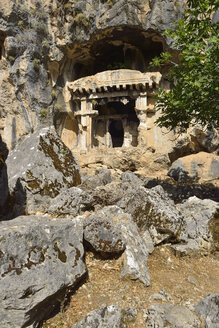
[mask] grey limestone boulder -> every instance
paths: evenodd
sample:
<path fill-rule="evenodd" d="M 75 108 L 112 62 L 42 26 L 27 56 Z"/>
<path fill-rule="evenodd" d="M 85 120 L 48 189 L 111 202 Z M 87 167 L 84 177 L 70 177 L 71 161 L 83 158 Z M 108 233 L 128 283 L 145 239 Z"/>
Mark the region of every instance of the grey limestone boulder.
<path fill-rule="evenodd" d="M 146 328 L 201 328 L 200 321 L 196 315 L 184 306 L 175 306 L 171 304 L 152 304 L 147 311 Z"/>
<path fill-rule="evenodd" d="M 7 161 L 10 191 L 14 191 L 15 197 L 14 217 L 20 214 L 29 213 L 44 212 L 47 210 L 51 198 L 55 198 L 60 192 L 77 185 L 80 184 L 80 178 L 79 169 L 71 152 L 63 143 L 56 133 L 55 129 L 53 127 L 41 129 L 40 131 L 28 136 L 20 145 L 9 154 Z"/>
<path fill-rule="evenodd" d="M 5 221 L 0 223 L 0 328 L 18 328 L 32 326 L 36 327 L 41 320 L 45 319 L 74 287 L 86 273 L 86 269 L 83 259 L 84 254 L 83 243 L 83 228 L 80 220 L 52 219 L 48 217 L 32 216 L 21 216 L 10 221 Z"/>
<path fill-rule="evenodd" d="M 79 215 L 88 210 L 91 210 L 93 205 L 94 201 L 93 197 L 86 192 L 81 189 L 77 187 L 72 187 L 60 193 L 59 195 L 52 199 L 48 210 L 48 213 L 58 216 L 69 215 L 75 216 Z"/>
<path fill-rule="evenodd" d="M 102 169 L 98 169 L 95 171 L 95 175 L 91 176 L 87 175 L 83 176 L 82 181 L 81 188 L 85 190 L 94 190 L 96 187 L 104 185 L 102 186 L 104 186 L 112 182 L 111 174 L 110 170 L 101 168 Z"/>
<path fill-rule="evenodd" d="M 144 182 L 140 179 L 137 177 L 137 175 L 130 171 L 125 171 L 127 172 L 122 173 L 120 177 L 120 180 L 123 182 L 127 182 L 133 184 L 137 185 L 135 186 L 140 186 L 144 184 Z"/>
<path fill-rule="evenodd" d="M 109 305 L 111 306 L 104 307 L 100 309 L 89 312 L 87 316 L 79 323 L 77 324 L 73 327 L 71 328 L 126 328 L 127 326 L 125 322 L 128 322 L 133 320 L 137 314 L 135 309 L 131 308 L 127 308 L 123 310 L 117 305 Z"/>
<path fill-rule="evenodd" d="M 118 202 L 118 206 L 119 206 L 126 212 L 131 214 L 134 220 L 138 226 L 142 231 L 149 230 L 151 236 L 154 244 L 158 244 L 164 240 L 168 240 L 175 239 L 176 237 L 182 221 L 182 217 L 180 211 L 176 207 L 174 203 L 168 196 L 161 186 L 157 186 L 150 189 L 145 188 L 140 186 L 135 188 L 130 189 L 124 194 L 122 199 Z"/>
<path fill-rule="evenodd" d="M 136 177 L 127 183 L 127 181 L 113 182 L 107 185 L 96 188 L 92 194 L 95 200 L 95 205 L 104 207 L 105 206 L 116 205 L 123 209 L 124 212 L 130 214 L 140 230 L 144 231 L 148 230 L 152 238 L 154 246 L 165 240 L 175 240 L 181 225 L 182 219 L 181 213 L 176 207 L 173 201 L 169 197 L 162 187 L 159 185 L 150 189 L 145 188 L 140 184 L 141 180 Z M 140 180 L 140 182 L 136 184 L 136 179 Z"/>
<path fill-rule="evenodd" d="M 206 298 L 202 300 L 195 306 L 195 310 L 202 320 L 204 325 L 204 328 L 217 328 L 219 324 L 219 294 L 211 294 L 206 297 Z"/>
<path fill-rule="evenodd" d="M 206 151 L 210 153 L 215 152 L 213 153 L 218 154 L 219 146 L 219 134 L 217 130 L 215 129 L 207 130 L 209 129 L 203 129 L 201 126 L 197 125 L 194 127 L 193 127 L 189 133 L 193 143 L 199 147 L 199 149 L 205 150 Z"/>
<path fill-rule="evenodd" d="M 87 217 L 84 221 L 84 240 L 91 245 L 94 250 L 101 253 L 102 255 L 111 254 L 121 253 L 125 248 L 125 244 L 121 232 L 117 230 L 112 221 L 104 217 L 99 217 L 99 213 Z"/>
<path fill-rule="evenodd" d="M 219 249 L 218 219 L 219 215 L 219 203 L 215 202 L 211 200 L 207 199 L 202 200 L 194 196 L 191 197 L 183 203 L 178 206 L 183 216 L 183 220 L 181 229 L 178 237 L 182 244 L 183 245 L 174 245 L 172 246 L 178 254 L 185 255 L 189 255 L 194 254 L 201 251 L 202 252 L 207 253 L 210 251 L 214 251 Z"/>
<path fill-rule="evenodd" d="M 84 239 L 91 244 L 94 249 L 102 253 L 106 253 L 106 251 L 111 254 L 120 252 L 124 250 L 122 257 L 123 261 L 123 265 L 121 275 L 123 277 L 128 277 L 135 280 L 138 279 L 143 282 L 146 286 L 150 285 L 150 276 L 147 265 L 148 251 L 145 241 L 140 237 L 137 225 L 133 221 L 131 216 L 116 206 L 108 206 L 87 217 L 84 221 Z"/>

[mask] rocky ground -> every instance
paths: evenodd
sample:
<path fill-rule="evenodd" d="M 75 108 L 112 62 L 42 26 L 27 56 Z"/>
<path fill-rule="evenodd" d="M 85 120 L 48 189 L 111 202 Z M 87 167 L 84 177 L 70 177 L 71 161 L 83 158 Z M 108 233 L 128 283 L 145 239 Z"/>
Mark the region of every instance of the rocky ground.
<path fill-rule="evenodd" d="M 149 256 L 148 265 L 151 276 L 151 286 L 145 287 L 137 281 L 126 279 L 121 279 L 120 275 L 121 267 L 120 259 L 105 260 L 97 258 L 90 251 L 86 256 L 86 264 L 88 269 L 89 275 L 84 284 L 80 286 L 70 300 L 69 304 L 61 309 L 61 312 L 43 324 L 43 328 L 68 328 L 72 327 L 91 311 L 100 308 L 104 305 L 118 304 L 124 309 L 128 307 L 133 307 L 136 311 L 136 316 L 135 320 L 126 326 L 130 328 L 145 327 L 145 321 L 147 317 L 147 310 L 151 304 L 169 303 L 177 306 L 184 305 L 193 310 L 193 304 L 197 303 L 209 294 L 219 293 L 219 279 L 218 275 L 219 265 L 218 257 L 214 255 L 201 257 L 192 258 L 184 257 L 176 258 L 167 246 L 160 246 Z"/>
<path fill-rule="evenodd" d="M 206 191 L 206 185 L 201 182 L 202 172 L 199 164 L 194 164 L 192 172 L 182 163 L 191 161 L 191 155 L 173 163 L 168 174 L 174 174 L 175 180 L 170 177 L 164 181 L 127 171 L 99 168 L 80 172 L 72 154 L 62 142 L 53 128 L 44 128 L 29 137 L 7 156 L 5 151 L 1 167 L 2 184 L 0 192 L 5 198 L 5 204 L 1 207 L 0 238 L 0 267 L 1 271 L 0 288 L 0 328 L 39 327 L 92 328 L 159 327 L 194 328 L 199 327 L 216 328 L 219 322 L 218 313 L 219 282 L 217 273 L 219 268 L 218 253 L 219 248 L 217 167 L 218 159 L 216 155 L 208 154 L 209 163 L 205 168 L 205 179 L 211 179 L 211 187 Z M 193 157 L 193 164 L 200 162 L 200 154 Z M 189 188 L 193 180 L 196 184 L 196 188 Z M 20 163 L 17 169 L 16 159 Z M 3 151 L 5 146 L 1 143 Z"/>

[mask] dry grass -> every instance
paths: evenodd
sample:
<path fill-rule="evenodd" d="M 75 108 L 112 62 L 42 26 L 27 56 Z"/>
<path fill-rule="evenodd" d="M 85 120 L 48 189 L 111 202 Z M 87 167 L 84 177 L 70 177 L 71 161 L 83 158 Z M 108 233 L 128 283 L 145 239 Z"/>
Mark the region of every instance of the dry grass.
<path fill-rule="evenodd" d="M 117 303 L 123 308 L 128 307 L 133 307 L 137 309 L 138 313 L 135 323 L 129 323 L 129 328 L 145 327 L 145 315 L 147 307 L 152 303 L 161 302 L 150 300 L 150 296 L 157 293 L 161 290 L 165 290 L 172 298 L 175 305 L 182 304 L 190 305 L 195 304 L 201 299 L 212 293 L 219 293 L 219 262 L 216 256 L 212 256 L 192 258 L 185 257 L 181 258 L 176 258 L 167 247 L 163 246 L 156 249 L 150 257 L 148 263 L 151 276 L 151 287 L 144 287 L 142 283 L 120 278 L 121 264 L 120 259 L 106 260 L 101 260 L 94 257 L 92 253 L 88 253 L 86 257 L 86 262 L 89 274 L 89 278 L 75 293 L 71 298 L 70 304 L 66 310 L 50 319 L 44 324 L 43 328 L 70 328 L 84 317 L 88 312 L 106 305 Z"/>

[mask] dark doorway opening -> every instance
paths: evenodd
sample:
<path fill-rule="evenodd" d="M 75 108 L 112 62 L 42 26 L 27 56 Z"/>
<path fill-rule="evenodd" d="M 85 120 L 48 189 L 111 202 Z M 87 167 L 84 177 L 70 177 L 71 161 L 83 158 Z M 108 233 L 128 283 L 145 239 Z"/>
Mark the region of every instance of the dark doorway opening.
<path fill-rule="evenodd" d="M 122 147 L 124 140 L 124 130 L 123 125 L 121 120 L 110 120 L 109 128 L 109 132 L 111 136 L 112 142 L 112 146 L 115 147 Z"/>

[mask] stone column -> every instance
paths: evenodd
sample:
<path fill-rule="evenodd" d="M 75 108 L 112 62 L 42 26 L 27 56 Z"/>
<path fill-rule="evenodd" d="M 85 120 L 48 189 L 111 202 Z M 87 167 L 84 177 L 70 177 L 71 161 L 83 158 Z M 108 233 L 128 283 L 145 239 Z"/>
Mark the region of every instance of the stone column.
<path fill-rule="evenodd" d="M 140 123 L 138 127 L 138 146 L 146 146 L 147 144 L 147 94 L 146 92 L 141 92 L 136 100 L 135 109 L 135 110 Z"/>
<path fill-rule="evenodd" d="M 87 99 L 82 97 L 81 102 L 81 106 L 80 111 L 79 111 L 75 114 L 80 117 L 80 121 L 79 126 L 80 130 L 79 147 L 83 150 L 89 150 L 92 146 L 92 117 L 98 114 L 98 112 L 93 110 L 93 107 L 91 102 L 87 101 Z"/>
<path fill-rule="evenodd" d="M 129 126 L 127 120 L 127 118 L 125 118 L 121 121 L 123 122 L 124 135 L 124 139 L 123 146 L 126 147 L 130 147 L 132 141 L 132 137 L 129 131 Z"/>
<path fill-rule="evenodd" d="M 105 146 L 111 148 L 112 148 L 112 140 L 111 135 L 109 131 L 109 119 L 107 119 L 106 122 L 106 128 L 105 132 L 106 130 L 105 139 Z"/>

